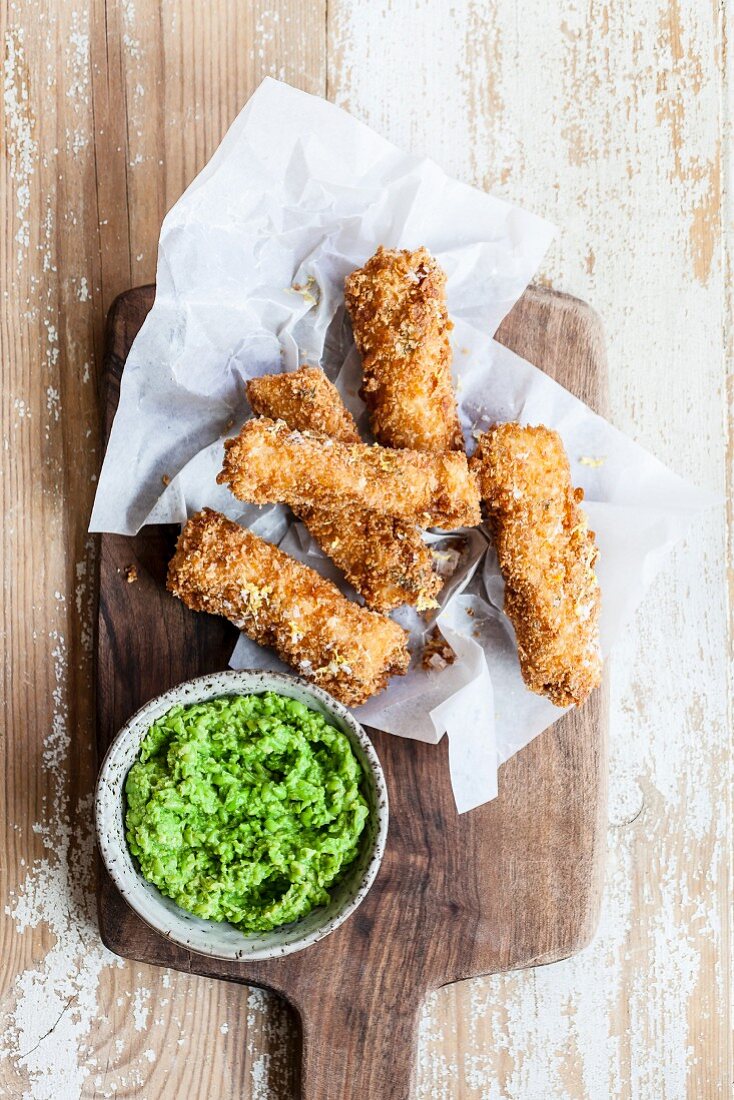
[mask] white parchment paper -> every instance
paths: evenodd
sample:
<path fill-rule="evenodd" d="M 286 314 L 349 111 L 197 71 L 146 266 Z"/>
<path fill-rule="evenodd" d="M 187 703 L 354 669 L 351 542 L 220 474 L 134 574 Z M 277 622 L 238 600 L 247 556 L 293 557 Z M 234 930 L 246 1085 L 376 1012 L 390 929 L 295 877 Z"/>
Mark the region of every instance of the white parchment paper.
<path fill-rule="evenodd" d="M 243 382 L 256 375 L 321 364 L 368 433 L 359 396 L 360 366 L 343 309 L 343 278 L 382 245 L 430 248 L 447 271 L 456 382 L 462 422 L 469 451 L 477 431 L 500 419 L 547 424 L 561 433 L 599 541 L 603 649 L 607 653 L 670 549 L 708 500 L 537 369 L 492 340 L 491 335 L 525 288 L 552 239 L 554 228 L 540 218 L 448 178 L 432 161 L 407 155 L 331 104 L 268 78 L 233 123 L 215 155 L 164 219 L 159 246 L 156 300 L 128 356 L 116 415 L 95 500 L 90 530 L 132 534 L 148 522 L 181 522 L 204 505 L 218 509 L 344 585 L 337 571 L 285 508 L 244 506 L 214 480 L 222 464 L 223 442 L 249 416 Z M 355 712 L 362 721 L 395 734 L 435 743 L 448 732 L 451 775 L 458 810 L 465 811 L 497 795 L 497 767 L 561 715 L 557 707 L 524 689 L 511 628 L 502 611 L 502 583 L 486 532 L 479 529 L 450 536 L 427 535 L 453 570 L 431 622 L 404 608 L 394 616 L 410 630 L 415 659 L 409 673 Z M 436 623 L 456 654 L 456 662 L 440 670 L 420 668 L 420 654 L 426 635 Z M 241 636 L 231 662 L 234 667 L 282 667 L 275 656 Z"/>

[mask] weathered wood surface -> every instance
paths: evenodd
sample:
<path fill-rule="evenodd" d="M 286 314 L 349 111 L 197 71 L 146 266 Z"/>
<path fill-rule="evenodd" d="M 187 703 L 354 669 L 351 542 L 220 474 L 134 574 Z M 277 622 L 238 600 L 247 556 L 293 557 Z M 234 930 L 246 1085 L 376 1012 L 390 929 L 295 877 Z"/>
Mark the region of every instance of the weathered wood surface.
<path fill-rule="evenodd" d="M 418 1017 L 427 993 L 459 980 L 565 958 L 587 945 L 596 927 L 604 872 L 606 811 L 606 699 L 597 691 L 582 708 L 563 718 L 500 769 L 500 796 L 490 804 L 458 817 L 451 792 L 446 745 L 428 746 L 374 732 L 372 737 L 385 770 L 390 795 L 391 823 L 386 853 L 375 884 L 354 918 L 321 944 L 282 959 L 258 963 L 229 963 L 197 956 L 157 935 L 135 916 L 105 875 L 100 888 L 100 922 L 104 942 L 120 956 L 260 986 L 280 993 L 297 1012 L 303 1037 L 300 1092 L 306 1100 L 409 1100 L 412 1082 Z M 164 590 L 165 576 L 177 532 L 170 528 L 144 529 L 135 539 L 101 536 L 97 662 L 98 747 L 100 760 L 119 727 L 150 697 L 187 678 L 226 668 L 238 632 L 223 620 L 190 612 Z M 502 341 L 523 351 L 558 380 L 602 412 L 606 406 L 606 363 L 600 321 L 584 303 L 553 291 L 531 288 L 502 325 Z M 140 288 L 120 296 L 109 313 L 103 378 L 107 429 L 111 428 L 124 360 L 153 299 L 153 288 Z M 125 572 L 134 565 L 138 582 L 129 584 Z"/>
<path fill-rule="evenodd" d="M 235 986 L 140 965 L 120 966 L 99 946 L 94 909 L 88 798 L 93 780 L 94 707 L 91 684 L 94 547 L 85 534 L 99 459 L 98 377 L 105 315 L 117 292 L 153 279 L 160 218 L 215 149 L 223 131 L 265 73 L 338 101 L 398 142 L 435 156 L 449 171 L 553 218 L 563 230 L 544 267 L 543 279 L 592 303 L 605 321 L 610 365 L 612 420 L 682 473 L 725 494 L 728 429 L 725 355 L 731 351 L 721 197 L 731 161 L 726 5 L 679 0 L 597 2 L 372 0 L 317 0 L 164 0 L 47 0 L 26 4 L 0 4 L 4 67 L 3 125 L 0 129 L 0 343 L 2 422 L 3 704 L 0 891 L 10 912 L 0 912 L 1 1093 L 10 1095 L 289 1098 L 289 1020 L 265 994 L 251 993 L 242 1046 L 242 991 Z M 566 963 L 463 983 L 434 995 L 423 1017 L 416 1093 L 423 1100 L 714 1099 L 731 1091 L 728 860 L 731 845 L 725 525 L 722 513 L 711 513 L 658 579 L 613 660 L 611 687 L 609 875 L 600 929 L 591 947 Z"/>

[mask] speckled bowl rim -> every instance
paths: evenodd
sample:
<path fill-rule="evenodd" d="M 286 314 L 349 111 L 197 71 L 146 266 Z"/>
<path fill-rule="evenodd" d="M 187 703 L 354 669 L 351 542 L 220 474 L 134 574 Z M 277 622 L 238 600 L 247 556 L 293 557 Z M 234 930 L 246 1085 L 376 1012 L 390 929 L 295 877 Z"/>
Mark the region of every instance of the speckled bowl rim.
<path fill-rule="evenodd" d="M 147 702 L 127 721 L 111 743 L 100 768 L 95 791 L 94 807 L 97 844 L 107 871 L 127 904 L 150 928 L 179 945 L 198 954 L 225 960 L 254 961 L 283 957 L 317 943 L 343 924 L 364 900 L 375 879 L 385 851 L 389 818 L 387 787 L 382 767 L 367 733 L 345 707 L 320 688 L 286 673 L 245 670 L 227 670 L 182 682 Z M 257 936 L 247 936 L 228 924 L 209 921 L 188 914 L 144 879 L 134 863 L 124 835 L 124 782 L 150 724 L 177 703 L 190 704 L 228 695 L 260 694 L 270 690 L 299 699 L 328 715 L 349 738 L 364 768 L 371 804 L 371 839 L 354 864 L 353 884 L 348 873 L 341 888 L 348 891 L 344 899 L 313 910 L 303 920 Z M 208 937 L 229 943 L 206 942 Z M 363 867 L 357 879 L 357 868 Z"/>

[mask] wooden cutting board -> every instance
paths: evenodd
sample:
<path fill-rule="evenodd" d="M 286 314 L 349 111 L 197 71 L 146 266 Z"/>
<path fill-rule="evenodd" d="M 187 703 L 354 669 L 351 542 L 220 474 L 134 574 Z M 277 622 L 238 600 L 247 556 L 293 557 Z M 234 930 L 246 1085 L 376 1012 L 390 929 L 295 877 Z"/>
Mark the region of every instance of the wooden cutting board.
<path fill-rule="evenodd" d="M 457 817 L 450 786 L 446 742 L 431 746 L 374 732 L 373 739 L 388 780 L 391 814 L 387 852 L 373 888 L 359 910 L 332 936 L 300 953 L 269 962 L 223 962 L 191 954 L 148 928 L 127 906 L 104 873 L 99 896 L 100 929 L 105 944 L 120 956 L 274 990 L 293 1006 L 302 1024 L 301 1083 L 305 1100 L 407 1100 L 410 1094 L 419 1007 L 429 990 L 470 977 L 546 963 L 569 956 L 589 942 L 597 923 L 604 868 L 606 811 L 606 696 L 603 687 L 579 710 L 564 717 L 501 768 L 497 800 Z M 165 591 L 164 581 L 177 530 L 153 526 L 133 538 L 101 536 L 97 670 L 99 760 L 122 723 L 145 701 L 184 679 L 226 668 L 237 631 L 224 620 L 191 612 Z M 584 302 L 532 286 L 500 327 L 498 338 L 562 383 L 599 412 L 606 412 L 606 362 L 599 319 Z M 106 440 L 117 404 L 120 378 L 130 346 L 153 302 L 154 288 L 143 287 L 119 296 L 108 315 L 104 371 Z M 125 570 L 135 565 L 138 582 L 127 583 Z"/>

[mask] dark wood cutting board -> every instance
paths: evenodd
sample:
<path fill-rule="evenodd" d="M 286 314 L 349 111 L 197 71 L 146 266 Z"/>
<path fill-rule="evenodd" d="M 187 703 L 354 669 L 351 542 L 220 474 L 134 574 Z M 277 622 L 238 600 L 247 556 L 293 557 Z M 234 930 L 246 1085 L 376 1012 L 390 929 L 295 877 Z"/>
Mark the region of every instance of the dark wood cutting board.
<path fill-rule="evenodd" d="M 149 929 L 127 906 L 104 873 L 101 878 L 99 911 L 102 939 L 111 950 L 124 957 L 266 988 L 281 994 L 297 1012 L 302 1028 L 301 1089 L 306 1100 L 407 1100 L 410 1094 L 419 1007 L 429 990 L 470 977 L 545 963 L 567 957 L 588 943 L 596 928 L 603 878 L 606 814 L 606 697 L 602 688 L 580 709 L 564 717 L 501 768 L 496 801 L 457 817 L 450 786 L 446 742 L 431 746 L 375 732 L 373 739 L 388 780 L 391 814 L 387 851 L 375 884 L 359 910 L 330 937 L 305 951 L 270 962 L 223 962 L 191 954 Z M 173 528 L 152 527 L 133 538 L 101 536 L 97 670 L 99 759 L 124 721 L 148 699 L 187 678 L 226 668 L 237 631 L 222 619 L 190 612 L 164 590 L 164 577 L 177 533 Z M 584 302 L 532 286 L 500 327 L 498 338 L 562 383 L 598 411 L 606 412 L 606 364 L 600 321 Z M 104 371 L 106 439 L 118 401 L 120 378 L 130 346 L 153 302 L 154 288 L 143 287 L 119 296 L 108 315 Z M 138 581 L 129 585 L 124 570 L 135 565 Z"/>

